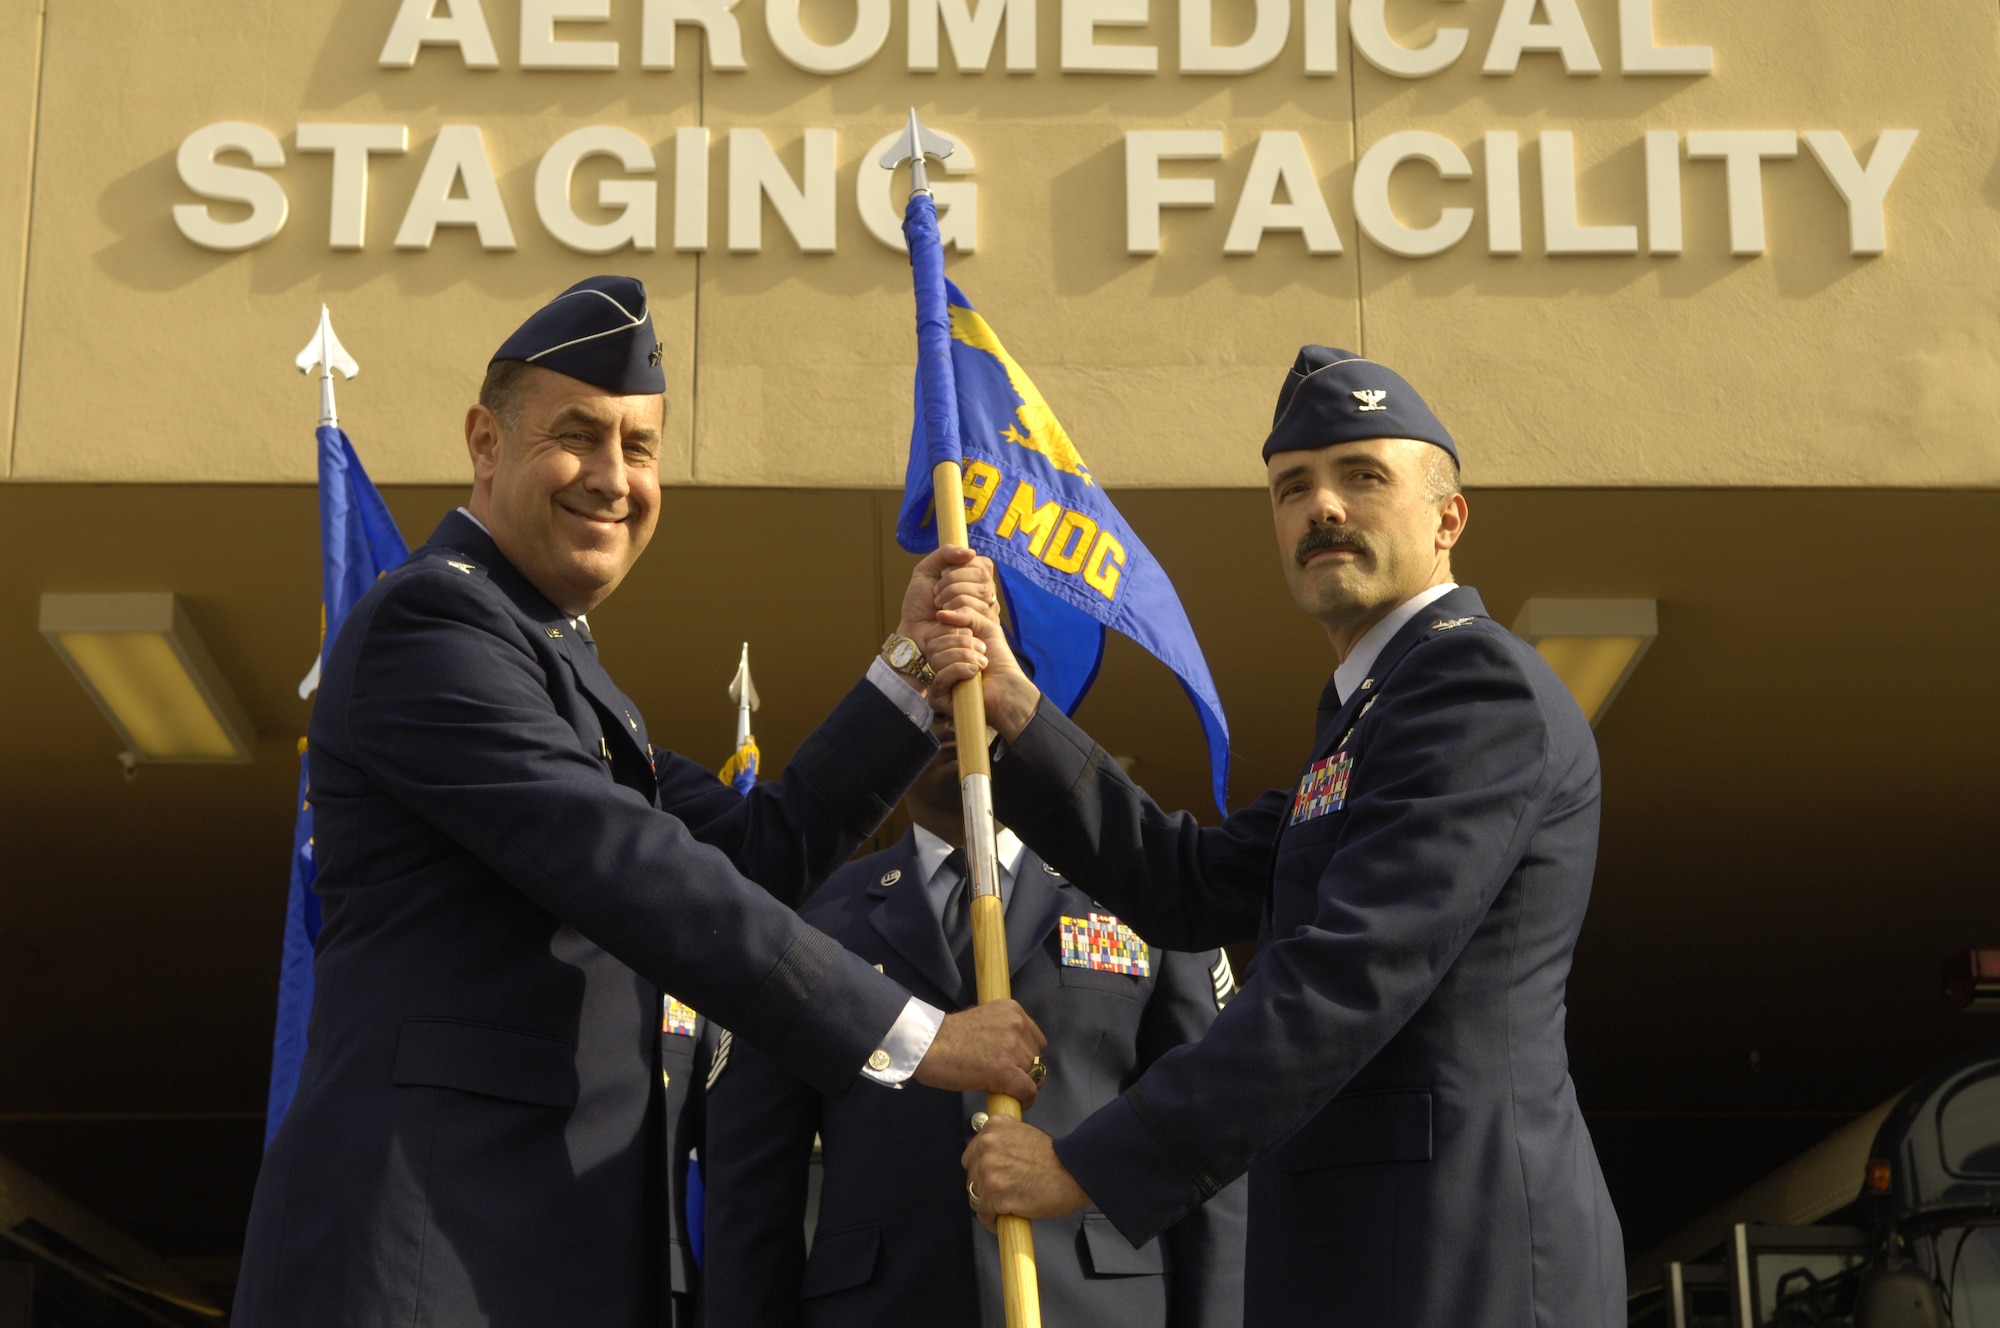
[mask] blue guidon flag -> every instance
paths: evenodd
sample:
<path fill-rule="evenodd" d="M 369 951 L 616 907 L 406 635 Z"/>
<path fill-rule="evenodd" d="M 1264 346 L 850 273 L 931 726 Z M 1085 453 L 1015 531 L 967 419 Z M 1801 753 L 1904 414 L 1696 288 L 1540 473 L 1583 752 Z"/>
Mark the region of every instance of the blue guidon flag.
<path fill-rule="evenodd" d="M 1096 678 L 1108 626 L 1133 639 L 1175 672 L 1198 714 L 1208 742 L 1215 804 L 1225 811 L 1229 734 L 1217 691 L 1184 610 L 1167 576 L 1104 493 L 1043 397 L 962 292 L 945 277 L 933 199 L 919 192 L 910 199 L 903 225 L 915 278 L 919 349 L 917 411 L 896 538 L 904 550 L 923 554 L 938 546 L 931 467 L 943 461 L 959 462 L 963 469 L 969 543 L 998 567 L 1008 640 L 1031 667 L 1038 687 L 1066 713 L 1073 711 Z"/>
<path fill-rule="evenodd" d="M 381 575 L 406 560 L 409 551 L 380 495 L 368 477 L 347 435 L 336 425 L 321 425 L 317 430 L 323 578 L 321 662 L 352 607 Z M 267 1148 L 293 1100 L 306 1048 L 308 1027 L 314 996 L 313 958 L 321 921 L 319 899 L 311 887 L 317 871 L 313 855 L 313 826 L 306 747 L 302 739 L 294 838 L 283 940 L 279 997 L 268 1098 L 265 1143 Z M 308 685 L 317 680 L 317 664 Z"/>

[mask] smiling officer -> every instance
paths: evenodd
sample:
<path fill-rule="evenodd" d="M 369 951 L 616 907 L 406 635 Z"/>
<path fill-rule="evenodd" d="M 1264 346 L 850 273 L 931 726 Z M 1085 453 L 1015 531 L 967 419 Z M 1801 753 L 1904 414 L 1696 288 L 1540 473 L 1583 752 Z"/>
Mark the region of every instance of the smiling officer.
<path fill-rule="evenodd" d="M 1018 1005 L 941 1015 L 795 916 L 793 904 L 869 836 L 936 750 L 923 692 L 880 660 L 800 748 L 780 779 L 741 797 L 701 766 L 651 745 L 638 709 L 604 672 L 585 616 L 616 588 L 648 542 L 657 519 L 664 376 L 643 286 L 627 277 L 582 281 L 531 317 L 497 352 L 464 428 L 475 477 L 471 500 L 356 605 L 329 654 L 308 733 L 323 925 L 315 962 L 317 994 L 298 1091 L 259 1174 L 233 1320 L 241 1328 L 391 1324 L 658 1325 L 670 1287 L 661 1034 L 663 990 L 720 1020 L 831 1096 L 866 1078 L 1034 1095 L 1025 1069 L 1044 1043 Z M 947 554 L 919 564 L 898 631 L 934 649 L 966 596 L 954 577 L 985 578 Z"/>
<path fill-rule="evenodd" d="M 1247 1171 L 1251 1177 L 1245 1324 L 1430 1328 L 1605 1328 L 1625 1322 L 1621 1235 L 1567 1071 L 1564 990 L 1594 871 L 1601 783 L 1593 737 L 1575 702 L 1534 650 L 1492 622 L 1476 592 L 1453 583 L 1449 557 L 1468 519 L 1453 440 L 1410 385 L 1386 367 L 1339 350 L 1306 346 L 1286 379 L 1264 451 L 1280 559 L 1295 602 L 1324 626 L 1338 663 L 1319 704 L 1315 740 L 1294 787 L 1270 791 L 1214 829 L 1159 809 L 1092 740 L 1041 699 L 988 622 L 987 713 L 1009 746 L 995 769 L 995 809 L 1029 844 L 1156 945 L 1194 949 L 1261 936 L 1256 972 L 1199 1043 L 1167 1054 L 1120 1097 L 1059 1138 L 995 1118 L 965 1151 L 983 1215 L 1055 1216 L 1093 1201 L 1131 1242 L 1143 1242 Z"/>

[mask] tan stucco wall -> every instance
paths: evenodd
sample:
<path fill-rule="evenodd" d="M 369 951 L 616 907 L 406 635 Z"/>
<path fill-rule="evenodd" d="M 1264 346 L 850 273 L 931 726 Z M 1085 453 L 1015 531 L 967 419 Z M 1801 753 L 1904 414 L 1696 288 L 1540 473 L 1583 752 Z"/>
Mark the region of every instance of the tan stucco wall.
<path fill-rule="evenodd" d="M 1467 52 L 1447 71 L 1419 80 L 1386 75 L 1357 53 L 1342 2 L 1335 75 L 1305 73 L 1301 12 L 1327 0 L 1292 0 L 1292 36 L 1271 66 L 1239 77 L 1179 73 L 1177 0 L 1153 0 L 1147 29 L 1099 29 L 1100 43 L 1156 43 L 1161 71 L 1149 76 L 1062 72 L 1062 0 L 1040 0 L 1036 71 L 970 73 L 909 71 L 904 0 L 873 60 L 835 77 L 796 69 L 771 44 L 761 0 L 737 6 L 746 70 L 703 69 L 695 31 L 683 28 L 673 72 L 640 70 L 641 0 L 609 0 L 609 20 L 562 24 L 560 38 L 622 43 L 615 72 L 519 69 L 522 0 L 484 0 L 500 68 L 468 71 L 454 48 L 425 47 L 408 70 L 378 64 L 397 0 L 159 6 L 47 0 L 46 34 L 32 12 L 0 19 L 5 108 L 0 137 L 0 178 L 17 185 L 0 211 L 0 388 L 13 480 L 309 481 L 317 391 L 290 366 L 324 299 L 363 375 L 340 386 L 341 414 L 379 481 L 453 483 L 466 475 L 458 424 L 489 352 L 538 300 L 593 270 L 643 276 L 670 367 L 670 477 L 703 485 L 893 485 L 903 468 L 912 350 L 907 266 L 863 228 L 855 188 L 882 186 L 868 150 L 911 105 L 977 154 L 978 247 L 949 268 L 1039 384 L 1096 472 L 1113 486 L 1257 485 L 1256 450 L 1282 370 L 1303 340 L 1345 344 L 1402 368 L 1460 436 L 1476 485 L 2000 485 L 2000 307 L 2000 13 L 1983 0 L 1910 7 L 1742 5 L 1724 0 L 1653 0 L 1657 42 L 1712 47 L 1713 74 L 1638 78 L 1620 71 L 1619 0 L 1576 0 L 1602 72 L 1570 75 L 1557 54 L 1527 53 L 1511 76 L 1479 70 L 1508 0 L 1394 0 L 1388 25 L 1405 47 L 1421 47 L 1439 23 L 1467 28 Z M 1663 130 L 1839 130 L 1863 161 L 1884 130 L 1919 134 L 1886 199 L 1887 252 L 1850 254 L 1847 208 L 1811 152 L 1763 164 L 1765 252 L 1732 257 L 1722 161 L 1681 160 L 1683 252 L 1649 253 L 1644 135 Z M 535 166 L 557 138 L 587 124 L 623 126 L 653 147 L 659 191 L 658 249 L 591 256 L 563 247 L 537 219 Z M 179 178 L 175 154 L 189 133 L 219 121 L 250 121 L 277 136 L 289 218 L 272 240 L 239 253 L 201 249 L 176 229 L 172 208 L 200 201 Z M 804 255 L 766 202 L 760 253 L 729 250 L 729 130 L 758 127 L 796 175 L 807 127 L 838 130 L 836 252 Z M 487 252 L 467 227 L 444 227 L 426 251 L 396 249 L 397 228 L 442 124 L 480 127 L 518 247 Z M 1389 134 L 1415 128 L 1441 135 L 1471 158 L 1472 178 L 1443 182 L 1422 162 L 1398 170 L 1390 194 L 1404 223 L 1421 227 L 1448 205 L 1478 210 L 1466 239 L 1436 258 L 1399 258 L 1362 232 L 1354 211 L 1355 161 Z M 1297 233 L 1271 232 L 1250 257 L 1221 253 L 1261 130 L 1300 134 L 1343 249 L 1311 256 Z M 1170 164 L 1164 175 L 1215 179 L 1215 207 L 1166 209 L 1157 256 L 1126 252 L 1126 134 L 1161 129 L 1221 130 L 1222 159 Z M 408 125 L 409 151 L 371 159 L 365 247 L 329 248 L 330 157 L 296 148 L 299 123 Z M 1636 255 L 1545 253 L 1538 134 L 1574 130 L 1581 222 L 1637 225 Z M 675 252 L 675 129 L 702 123 L 711 131 L 707 251 Z M 1523 253 L 1490 254 L 1483 134 L 1518 133 Z M 805 27 L 829 42 L 844 36 L 856 6 L 810 0 Z M 594 181 L 625 174 L 601 157 L 577 172 L 577 212 L 591 220 Z M 1249 0 L 1217 0 L 1219 39 L 1250 34 Z"/>
<path fill-rule="evenodd" d="M 0 8 L 0 479 L 12 474 L 12 448 L 25 269 L 42 39 L 42 4 L 37 1 Z"/>

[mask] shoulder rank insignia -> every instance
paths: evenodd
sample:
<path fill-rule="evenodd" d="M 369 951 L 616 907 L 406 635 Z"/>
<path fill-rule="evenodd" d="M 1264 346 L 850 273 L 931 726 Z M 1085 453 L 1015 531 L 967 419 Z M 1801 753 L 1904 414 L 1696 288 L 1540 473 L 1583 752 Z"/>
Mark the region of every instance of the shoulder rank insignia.
<path fill-rule="evenodd" d="M 1289 824 L 1293 826 L 1341 810 L 1346 802 L 1353 755 L 1344 749 L 1310 765 L 1301 780 L 1293 803 Z"/>
<path fill-rule="evenodd" d="M 465 574 L 469 575 L 477 569 L 474 564 L 461 561 L 447 559 L 447 565 Z"/>
<path fill-rule="evenodd" d="M 1214 997 L 1218 1010 L 1222 1009 L 1238 989 L 1227 952 L 1219 950 L 1216 963 L 1209 970 L 1212 981 Z"/>
<path fill-rule="evenodd" d="M 1114 916 L 1092 912 L 1082 919 L 1065 915 L 1060 920 L 1061 961 L 1065 966 L 1142 977 L 1150 976 L 1150 956 L 1147 944 Z"/>
<path fill-rule="evenodd" d="M 705 1082 L 705 1088 L 712 1090 L 726 1067 L 733 1044 L 733 1033 L 727 1029 L 719 1029 L 718 1036 Z"/>
<path fill-rule="evenodd" d="M 663 1015 L 661 1032 L 669 1035 L 693 1037 L 698 1016 L 695 1009 L 664 993 L 662 1000 Z"/>
<path fill-rule="evenodd" d="M 1462 617 L 1454 619 L 1441 619 L 1434 621 L 1430 624 L 1430 631 L 1440 631 L 1454 629 L 1469 624 L 1475 620 L 1471 617 Z"/>

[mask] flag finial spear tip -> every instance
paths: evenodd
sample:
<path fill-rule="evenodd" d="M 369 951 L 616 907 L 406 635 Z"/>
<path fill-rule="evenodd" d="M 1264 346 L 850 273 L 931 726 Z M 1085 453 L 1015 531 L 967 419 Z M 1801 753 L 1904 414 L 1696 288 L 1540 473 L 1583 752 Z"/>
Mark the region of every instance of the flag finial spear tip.
<path fill-rule="evenodd" d="M 332 327 L 328 308 L 323 301 L 317 326 L 310 340 L 295 358 L 294 363 L 302 373 L 310 374 L 315 367 L 319 368 L 321 381 L 321 425 L 337 425 L 332 378 L 336 370 L 344 377 L 351 379 L 358 373 L 358 365 L 340 342 Z"/>
<path fill-rule="evenodd" d="M 751 677 L 747 641 L 742 646 L 739 666 L 728 690 L 729 697 L 744 712 L 760 709 L 760 701 Z"/>
<path fill-rule="evenodd" d="M 912 195 L 921 192 L 928 193 L 927 159 L 943 160 L 955 150 L 957 145 L 953 140 L 923 126 L 913 105 L 909 110 L 908 123 L 903 133 L 890 147 L 878 163 L 885 169 L 893 171 L 906 162 L 910 163 L 912 172 Z"/>

